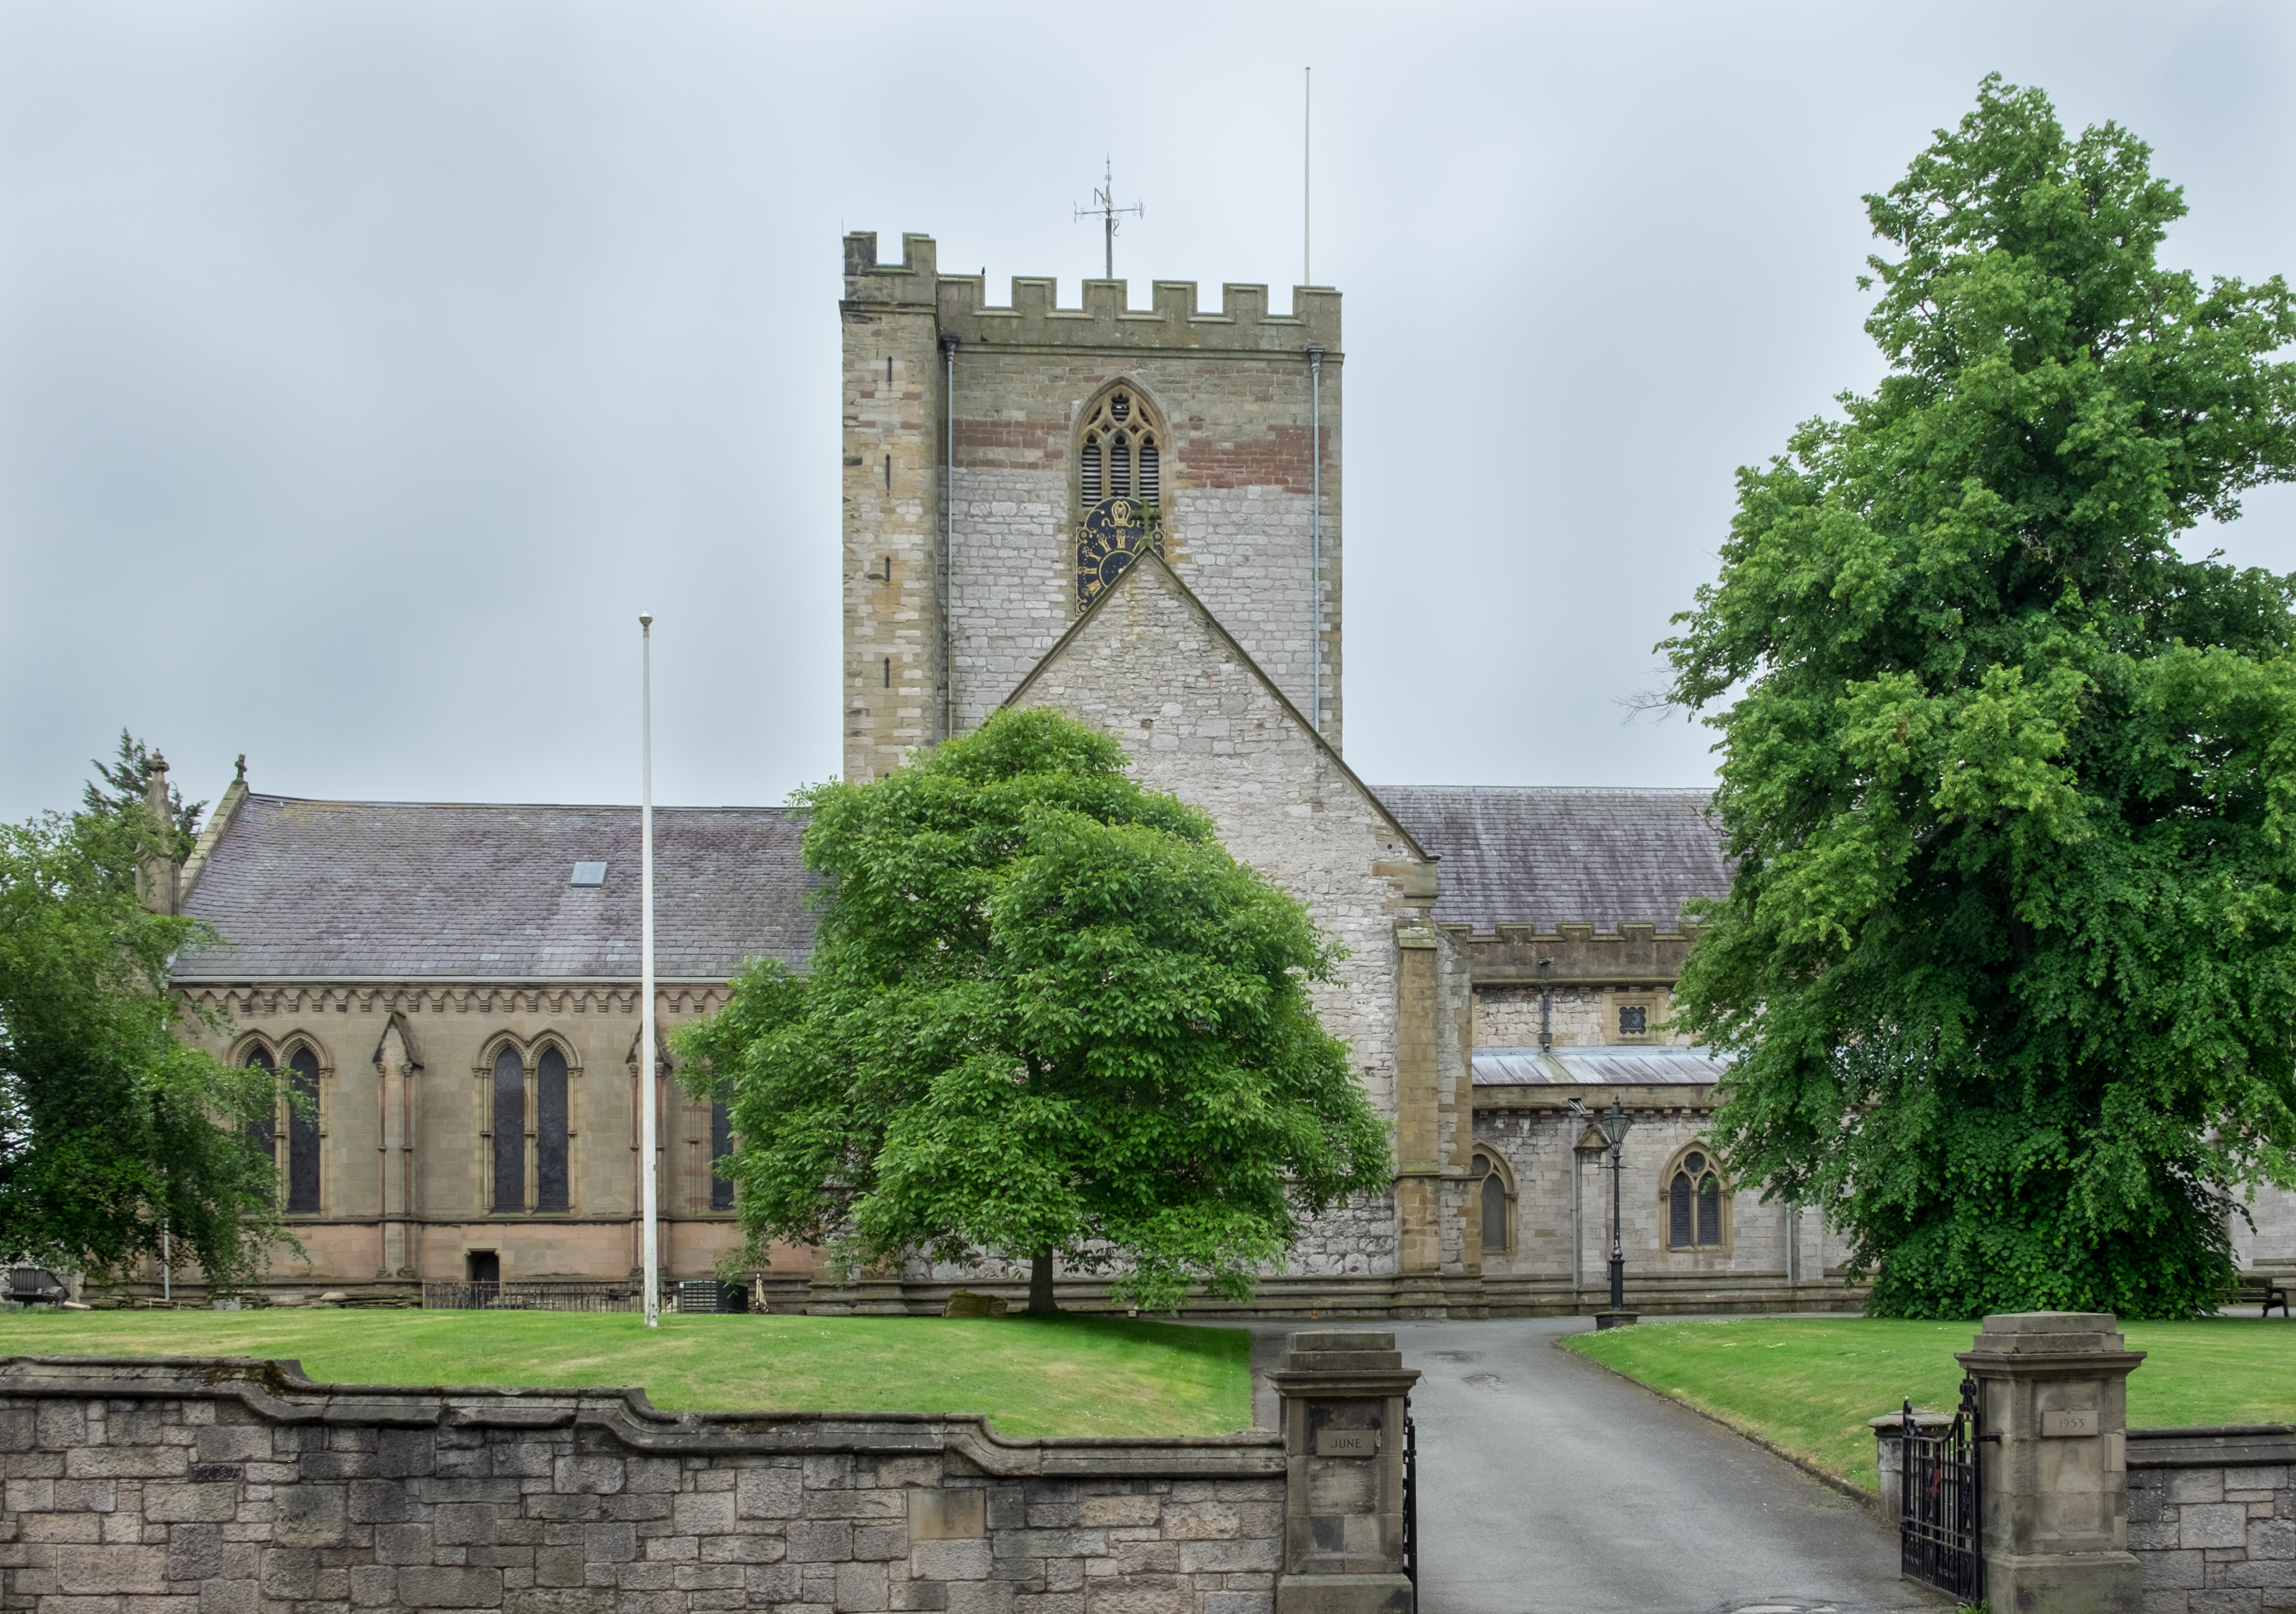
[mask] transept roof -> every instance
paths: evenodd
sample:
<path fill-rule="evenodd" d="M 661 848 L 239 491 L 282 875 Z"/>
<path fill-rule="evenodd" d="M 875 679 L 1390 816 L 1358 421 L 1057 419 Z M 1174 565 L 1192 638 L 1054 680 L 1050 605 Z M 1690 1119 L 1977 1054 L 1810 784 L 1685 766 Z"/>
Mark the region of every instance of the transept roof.
<path fill-rule="evenodd" d="M 1559 922 L 1590 922 L 1600 932 L 1615 933 L 1621 922 L 1652 922 L 1662 932 L 1675 932 L 1685 901 L 1724 895 L 1730 881 L 1718 824 L 1706 814 L 1712 794 L 1707 790 L 1542 787 L 1382 786 L 1376 792 L 1421 844 L 1440 859 L 1440 889 L 1435 921 L 1488 933 L 1503 923 L 1551 930 Z"/>

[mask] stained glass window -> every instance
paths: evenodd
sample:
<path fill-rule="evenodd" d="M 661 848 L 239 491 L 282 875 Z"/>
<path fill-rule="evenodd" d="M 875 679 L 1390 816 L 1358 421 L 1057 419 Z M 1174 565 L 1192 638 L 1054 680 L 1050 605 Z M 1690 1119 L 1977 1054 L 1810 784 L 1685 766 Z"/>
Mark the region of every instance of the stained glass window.
<path fill-rule="evenodd" d="M 504 1047 L 495 1061 L 493 1085 L 492 1149 L 494 1185 L 493 1208 L 497 1211 L 525 1209 L 526 1094 L 524 1061 L 516 1050 Z"/>
<path fill-rule="evenodd" d="M 537 1210 L 562 1212 L 570 1208 L 570 1141 L 568 1065 L 562 1050 L 546 1046 L 537 1061 L 536 1092 Z"/>

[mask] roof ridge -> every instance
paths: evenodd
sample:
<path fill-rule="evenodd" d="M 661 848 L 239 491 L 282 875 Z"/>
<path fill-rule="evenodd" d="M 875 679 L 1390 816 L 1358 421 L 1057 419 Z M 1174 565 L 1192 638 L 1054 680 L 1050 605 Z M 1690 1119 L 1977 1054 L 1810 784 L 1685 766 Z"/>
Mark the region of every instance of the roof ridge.
<path fill-rule="evenodd" d="M 300 798 L 260 791 L 249 791 L 247 800 L 258 802 L 342 807 L 369 807 L 488 809 L 524 808 L 554 810 L 639 813 L 639 803 L 586 803 L 519 801 L 504 802 L 332 798 Z M 788 814 L 793 810 L 786 805 L 724 804 L 654 805 L 654 813 L 724 812 Z"/>
<path fill-rule="evenodd" d="M 1571 795 L 1655 795 L 1711 796 L 1718 786 L 1473 785 L 1392 784 L 1375 788 L 1384 791 L 1436 791 L 1518 794 Z"/>

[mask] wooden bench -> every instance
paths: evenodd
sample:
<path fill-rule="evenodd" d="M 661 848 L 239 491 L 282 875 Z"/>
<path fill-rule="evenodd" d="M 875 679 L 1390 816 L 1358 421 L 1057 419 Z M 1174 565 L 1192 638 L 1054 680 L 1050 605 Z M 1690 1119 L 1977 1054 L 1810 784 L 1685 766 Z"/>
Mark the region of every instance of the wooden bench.
<path fill-rule="evenodd" d="M 2228 1307 L 2254 1304 L 2259 1306 L 2259 1317 L 2268 1315 L 2270 1309 L 2276 1305 L 2281 1309 L 2284 1318 L 2290 1316 L 2287 1290 L 2280 1282 L 2262 1274 L 2243 1274 L 2228 1291 L 2225 1304 Z"/>

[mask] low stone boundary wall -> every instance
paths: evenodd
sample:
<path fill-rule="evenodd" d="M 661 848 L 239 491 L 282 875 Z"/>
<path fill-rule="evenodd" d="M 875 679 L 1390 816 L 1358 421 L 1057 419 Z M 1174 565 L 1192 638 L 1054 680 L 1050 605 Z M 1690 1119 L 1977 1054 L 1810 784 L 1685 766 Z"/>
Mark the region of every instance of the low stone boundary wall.
<path fill-rule="evenodd" d="M 2128 1544 L 2143 1566 L 2146 1614 L 2243 1614 L 2248 1611 L 2296 1608 L 2296 1426 L 2269 1425 L 2130 1430 L 2127 1433 Z"/>
<path fill-rule="evenodd" d="M 1004 1439 L 977 1418 L 905 1414 L 669 1414 L 634 1390 L 430 1389 L 315 1384 L 291 1362 L 171 1358 L 12 1357 L 0 1362 L 0 1605 L 11 1610 L 217 1614 L 374 1608 L 501 1610 L 509 1614 L 654 1614 L 767 1606 L 809 1614 L 1269 1614 L 1283 1529 L 1286 1460 L 1281 1438 L 1263 1431 L 1195 1439 Z"/>

